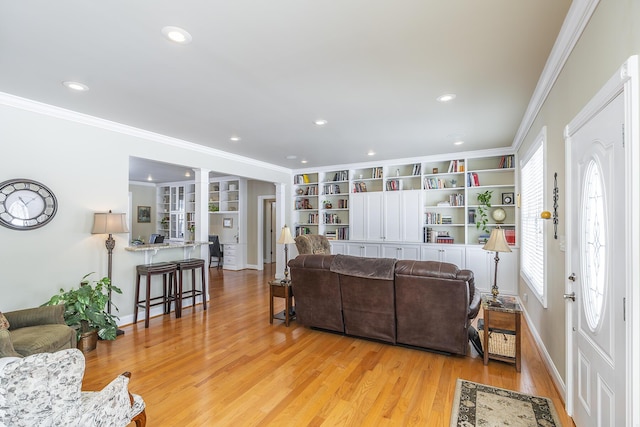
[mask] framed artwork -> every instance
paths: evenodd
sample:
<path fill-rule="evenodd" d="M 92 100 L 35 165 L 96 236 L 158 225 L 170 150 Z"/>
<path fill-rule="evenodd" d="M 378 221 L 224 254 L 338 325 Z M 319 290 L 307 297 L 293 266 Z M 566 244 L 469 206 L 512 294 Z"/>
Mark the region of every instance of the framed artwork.
<path fill-rule="evenodd" d="M 151 207 L 149 206 L 138 206 L 137 209 L 137 222 L 140 223 L 150 223 L 151 221 Z"/>
<path fill-rule="evenodd" d="M 223 227 L 226 228 L 232 228 L 233 224 L 233 219 L 231 218 L 223 218 Z"/>
<path fill-rule="evenodd" d="M 514 204 L 514 193 L 502 193 L 502 204 L 505 205 L 509 205 Z"/>

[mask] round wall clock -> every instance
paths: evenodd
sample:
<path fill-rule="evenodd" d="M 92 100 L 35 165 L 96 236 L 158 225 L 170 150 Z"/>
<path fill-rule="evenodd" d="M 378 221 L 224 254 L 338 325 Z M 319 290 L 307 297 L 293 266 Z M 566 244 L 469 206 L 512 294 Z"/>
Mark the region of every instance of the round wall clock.
<path fill-rule="evenodd" d="M 26 179 L 13 179 L 0 183 L 0 225 L 17 230 L 31 230 L 42 226 L 46 224 L 55 216 L 57 209 L 57 201 L 55 196 L 50 189 L 38 182 Z"/>

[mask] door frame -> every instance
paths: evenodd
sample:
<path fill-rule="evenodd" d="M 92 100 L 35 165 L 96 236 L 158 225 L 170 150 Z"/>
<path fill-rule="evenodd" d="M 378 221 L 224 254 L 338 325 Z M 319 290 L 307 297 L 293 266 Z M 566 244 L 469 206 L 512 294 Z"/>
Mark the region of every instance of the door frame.
<path fill-rule="evenodd" d="M 264 240 L 264 219 L 265 215 L 264 210 L 264 202 L 267 200 L 273 200 L 277 203 L 276 195 L 263 195 L 257 197 L 257 267 L 256 265 L 257 270 L 262 271 L 264 268 L 264 254 L 263 250 Z"/>
<path fill-rule="evenodd" d="M 640 99 L 638 87 L 638 55 L 629 58 L 565 128 L 565 176 L 566 200 L 571 200 L 571 137 L 606 105 L 620 94 L 624 96 L 625 111 L 623 140 L 625 153 L 625 180 L 627 184 L 625 191 L 625 227 L 629 232 L 625 234 L 626 257 L 625 292 L 627 294 L 625 332 L 627 348 L 625 354 L 627 377 L 625 387 L 626 397 L 625 401 L 627 425 L 640 426 L 640 407 L 634 403 L 640 401 L 640 286 L 633 285 L 640 283 L 640 200 L 640 148 L 639 143 L 640 121 Z M 575 393 L 573 372 L 574 368 L 573 325 L 572 316 L 566 315 L 566 385 L 567 395 L 565 400 L 567 412 L 570 416 L 574 414 L 573 402 Z M 572 242 L 571 229 L 572 218 L 566 218 L 566 242 Z M 565 255 L 565 266 L 571 266 L 571 250 L 566 250 Z M 573 292 L 572 282 L 565 278 L 565 293 Z M 565 299 L 566 313 L 572 313 L 571 300 Z"/>

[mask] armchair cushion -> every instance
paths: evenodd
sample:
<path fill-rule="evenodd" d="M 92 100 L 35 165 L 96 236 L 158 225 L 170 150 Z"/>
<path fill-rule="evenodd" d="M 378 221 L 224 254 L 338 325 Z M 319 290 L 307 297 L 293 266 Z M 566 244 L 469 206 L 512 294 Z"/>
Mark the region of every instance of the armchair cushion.
<path fill-rule="evenodd" d="M 129 373 L 121 374 L 99 392 L 82 392 L 81 387 L 85 364 L 84 356 L 79 349 L 69 349 L 53 353 L 41 353 L 10 361 L 0 371 L 0 426 L 14 426 L 18 427 L 37 426 L 65 426 L 92 427 L 97 426 L 124 427 L 134 419 L 138 425 L 143 426 L 146 419 L 144 403 L 139 396 L 131 397 L 128 391 Z"/>
<path fill-rule="evenodd" d="M 326 237 L 322 235 L 300 235 L 295 238 L 296 246 L 297 251 L 298 249 L 298 254 L 331 254 L 331 245 Z"/>
<path fill-rule="evenodd" d="M 10 326 L 10 325 L 8 321 L 4 315 L 0 311 L 0 330 L 8 330 Z"/>
<path fill-rule="evenodd" d="M 64 318 L 64 304 L 54 306 L 44 306 L 3 313 L 9 324 L 8 330 L 0 329 L 0 357 L 13 356 L 26 356 L 37 353 L 50 352 L 76 347 L 76 330 L 66 325 Z"/>

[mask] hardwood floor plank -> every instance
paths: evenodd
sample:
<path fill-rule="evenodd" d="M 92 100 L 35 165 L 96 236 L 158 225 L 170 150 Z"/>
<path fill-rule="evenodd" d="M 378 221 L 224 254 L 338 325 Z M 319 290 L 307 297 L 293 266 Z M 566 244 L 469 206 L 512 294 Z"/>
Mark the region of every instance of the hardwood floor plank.
<path fill-rule="evenodd" d="M 143 323 L 124 326 L 125 335 L 112 342 L 99 341 L 97 350 L 87 354 L 83 390 L 99 390 L 124 371 L 132 371 L 131 391 L 142 395 L 146 402 L 149 426 L 418 426 L 448 426 L 456 380 L 460 378 L 552 398 L 563 423 L 570 427 L 572 423 L 538 353 L 528 328 L 523 324 L 522 373 L 517 373 L 512 365 L 492 361 L 487 367 L 475 352 L 466 357 L 452 356 L 397 346 L 305 328 L 292 321 L 289 328 L 279 321 L 269 324 L 269 295 L 268 282 L 273 276 L 273 266 L 267 265 L 264 272 L 249 270 L 236 272 L 210 269 L 210 305 L 205 312 L 201 306 L 184 308 L 182 318 L 176 319 L 171 314 L 152 318 L 148 330 Z M 284 310 L 284 300 L 276 299 L 275 310 Z"/>

